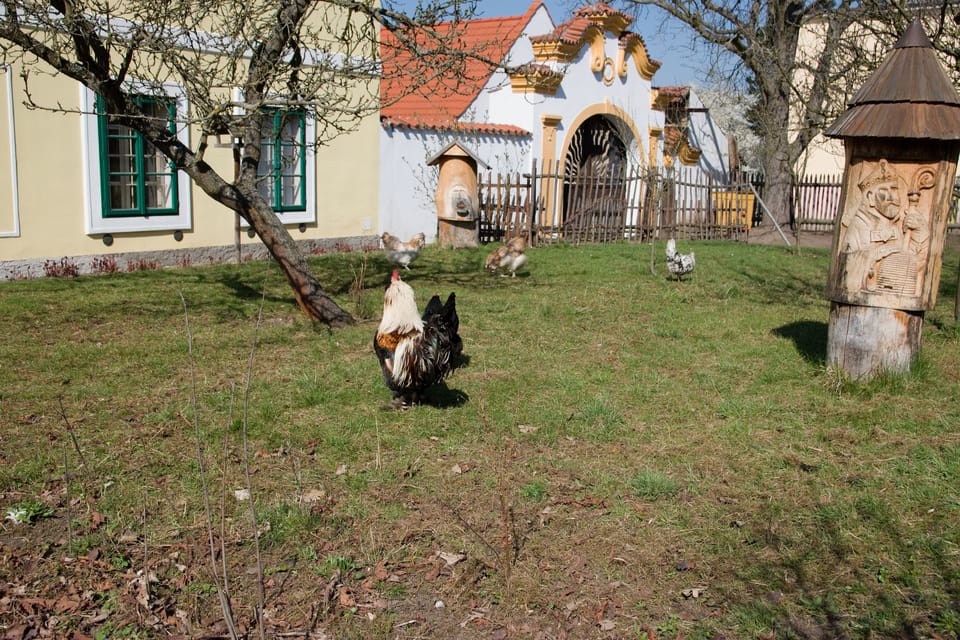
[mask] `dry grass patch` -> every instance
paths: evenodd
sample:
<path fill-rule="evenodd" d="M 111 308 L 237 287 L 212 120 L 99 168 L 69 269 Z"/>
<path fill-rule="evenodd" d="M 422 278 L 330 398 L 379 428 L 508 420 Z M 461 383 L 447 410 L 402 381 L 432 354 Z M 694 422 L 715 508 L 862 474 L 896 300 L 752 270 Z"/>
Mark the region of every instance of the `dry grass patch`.
<path fill-rule="evenodd" d="M 529 270 L 512 280 L 482 272 L 483 251 L 426 250 L 406 277 L 420 298 L 456 291 L 468 364 L 433 393 L 434 404 L 395 414 L 378 411 L 388 397 L 371 345 L 374 320 L 331 333 L 300 316 L 278 271 L 265 263 L 1 284 L 0 307 L 8 323 L 0 373 L 0 507 L 34 504 L 39 515 L 29 525 L 5 522 L 0 545 L 0 630 L 7 636 L 135 638 L 228 634 L 207 549 L 210 544 L 193 427 L 199 430 L 219 560 L 224 559 L 239 632 L 255 638 L 259 588 L 266 596 L 262 618 L 268 637 L 459 638 L 812 638 L 953 637 L 960 631 L 960 501 L 960 406 L 953 400 L 960 368 L 959 332 L 952 318 L 957 255 L 948 253 L 938 308 L 927 315 L 922 358 L 911 374 L 854 386 L 826 369 L 826 252 L 697 242 L 698 272 L 679 284 L 649 273 L 646 245 L 531 248 Z M 379 253 L 313 257 L 318 274 L 342 304 L 369 315 L 378 309 L 390 269 Z M 194 342 L 191 365 L 181 292 Z"/>

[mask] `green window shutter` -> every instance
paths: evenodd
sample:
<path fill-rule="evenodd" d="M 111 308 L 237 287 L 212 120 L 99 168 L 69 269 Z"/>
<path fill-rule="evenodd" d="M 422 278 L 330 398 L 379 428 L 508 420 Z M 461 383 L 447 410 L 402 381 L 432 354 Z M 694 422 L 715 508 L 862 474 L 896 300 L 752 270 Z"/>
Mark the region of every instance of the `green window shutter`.
<path fill-rule="evenodd" d="M 104 218 L 141 217 L 160 215 L 179 215 L 178 176 L 172 161 L 162 154 L 138 132 L 124 125 L 115 122 L 106 114 L 102 100 L 98 97 L 97 102 L 101 173 L 102 214 Z M 147 96 L 137 96 L 135 100 L 149 117 L 162 120 L 171 132 L 175 131 L 176 106 L 174 100 Z"/>

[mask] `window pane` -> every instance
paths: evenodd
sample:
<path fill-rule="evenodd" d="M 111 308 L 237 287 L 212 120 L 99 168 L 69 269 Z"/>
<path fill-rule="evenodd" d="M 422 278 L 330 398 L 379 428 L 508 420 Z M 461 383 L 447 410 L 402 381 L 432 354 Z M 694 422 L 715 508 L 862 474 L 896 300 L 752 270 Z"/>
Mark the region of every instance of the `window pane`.
<path fill-rule="evenodd" d="M 147 209 L 167 209 L 173 206 L 172 192 L 173 180 L 169 175 L 159 174 L 148 175 L 145 184 L 145 191 L 144 195 Z"/>
<path fill-rule="evenodd" d="M 304 142 L 305 128 L 305 116 L 299 112 L 284 112 L 276 111 L 264 124 L 262 131 L 261 158 L 258 168 L 258 174 L 261 178 L 259 190 L 261 194 L 278 210 L 303 208 L 303 197 L 305 150 Z"/>
<path fill-rule="evenodd" d="M 275 200 L 275 179 L 271 176 L 266 176 L 258 180 L 258 189 L 262 197 L 264 197 L 269 203 L 274 204 Z"/>
<path fill-rule="evenodd" d="M 124 209 L 128 210 L 138 208 L 136 193 L 136 189 L 137 183 L 135 175 L 111 175 L 109 183 L 110 199 L 110 209 Z"/>
<path fill-rule="evenodd" d="M 275 130 L 274 126 L 275 118 L 266 118 L 261 131 L 261 154 L 258 166 L 258 189 L 262 197 L 274 206 L 276 206 L 274 197 L 275 151 L 274 139 L 275 135 Z"/>
<path fill-rule="evenodd" d="M 261 146 L 261 155 L 258 166 L 258 176 L 268 176 L 274 173 L 274 146 L 264 141 Z"/>
<path fill-rule="evenodd" d="M 281 133 L 280 138 L 283 144 L 287 146 L 299 146 L 301 143 L 301 137 L 300 133 L 302 124 L 301 114 L 291 113 L 285 116 Z"/>
<path fill-rule="evenodd" d="M 261 150 L 261 156 L 258 167 L 258 189 L 262 197 L 272 204 L 274 203 L 274 186 L 273 145 L 269 144 L 263 144 Z"/>
<path fill-rule="evenodd" d="M 301 186 L 302 180 L 300 176 L 284 176 L 281 181 L 282 187 L 282 204 L 286 206 L 293 206 L 301 204 Z"/>
<path fill-rule="evenodd" d="M 282 158 L 281 159 L 281 173 L 285 175 L 294 175 L 299 173 L 300 169 L 300 161 L 301 151 L 299 147 L 294 147 L 286 146 L 281 149 Z"/>
<path fill-rule="evenodd" d="M 148 173 L 169 172 L 170 168 L 170 163 L 168 159 L 152 145 L 148 142 L 144 141 L 144 171 Z"/>
<path fill-rule="evenodd" d="M 110 137 L 108 140 L 109 168 L 111 172 L 126 172 L 128 173 L 136 171 L 135 138 L 129 137 Z"/>

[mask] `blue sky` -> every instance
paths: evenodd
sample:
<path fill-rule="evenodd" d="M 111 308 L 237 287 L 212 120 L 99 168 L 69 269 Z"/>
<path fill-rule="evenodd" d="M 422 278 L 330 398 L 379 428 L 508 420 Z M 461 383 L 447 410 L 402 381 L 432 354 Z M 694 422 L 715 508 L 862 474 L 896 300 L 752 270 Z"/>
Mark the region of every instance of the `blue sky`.
<path fill-rule="evenodd" d="M 703 57 L 689 50 L 689 31 L 653 9 L 648 10 L 630 26 L 630 30 L 640 34 L 647 46 L 649 55 L 663 63 L 652 81 L 656 86 L 685 85 L 704 81 L 698 72 L 706 66 Z M 479 17 L 509 16 L 523 14 L 531 4 L 531 0 L 480 0 L 476 3 Z M 573 8 L 587 4 L 589 0 L 544 0 L 555 24 L 570 18 Z M 400 9 L 411 10 L 417 5 L 416 0 L 394 0 L 394 4 Z"/>

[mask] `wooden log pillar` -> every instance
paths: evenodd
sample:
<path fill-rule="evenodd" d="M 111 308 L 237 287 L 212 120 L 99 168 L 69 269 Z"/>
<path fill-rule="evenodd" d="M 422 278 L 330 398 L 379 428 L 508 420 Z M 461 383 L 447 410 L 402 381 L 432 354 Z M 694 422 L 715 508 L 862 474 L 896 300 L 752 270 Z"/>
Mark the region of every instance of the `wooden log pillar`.
<path fill-rule="evenodd" d="M 920 349 L 924 313 L 879 307 L 867 307 L 833 302 L 830 308 L 828 335 L 828 357 L 829 365 L 844 372 L 853 380 L 867 380 L 880 371 L 903 372 L 909 371 L 914 360 Z"/>
<path fill-rule="evenodd" d="M 935 305 L 940 278 L 947 217 L 960 147 L 960 96 L 941 67 L 919 22 L 915 20 L 852 100 L 849 109 L 826 130 L 828 136 L 843 139 L 846 159 L 838 213 L 835 224 L 826 298 L 831 301 L 826 364 L 855 380 L 865 381 L 883 372 L 908 373 L 920 351 L 924 314 Z"/>
<path fill-rule="evenodd" d="M 461 143 L 453 142 L 428 161 L 428 166 L 439 165 L 438 183 L 435 195 L 438 219 L 438 239 L 441 247 L 460 248 L 475 248 L 479 246 L 479 218 L 478 167 L 486 165 Z"/>

